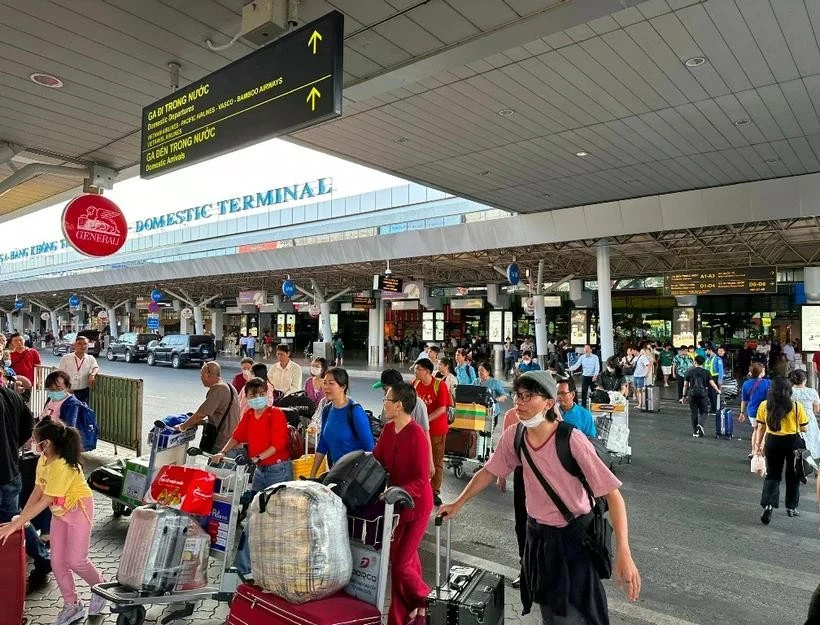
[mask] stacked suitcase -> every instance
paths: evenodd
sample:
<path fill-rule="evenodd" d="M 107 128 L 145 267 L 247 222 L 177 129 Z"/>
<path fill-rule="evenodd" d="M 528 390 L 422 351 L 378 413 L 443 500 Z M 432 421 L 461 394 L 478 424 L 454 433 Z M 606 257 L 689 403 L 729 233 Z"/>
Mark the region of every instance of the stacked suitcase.
<path fill-rule="evenodd" d="M 3 607 L 0 611 L 0 625 L 18 625 L 22 622 L 25 596 L 25 564 L 24 535 L 23 531 L 17 531 L 8 538 L 5 543 L 0 542 L 0 592 L 0 603 Z"/>

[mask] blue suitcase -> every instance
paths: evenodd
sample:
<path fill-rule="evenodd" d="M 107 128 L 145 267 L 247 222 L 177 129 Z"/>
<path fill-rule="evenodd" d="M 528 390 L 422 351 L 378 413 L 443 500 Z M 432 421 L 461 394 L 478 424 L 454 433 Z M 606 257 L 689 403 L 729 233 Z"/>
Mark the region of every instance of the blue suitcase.
<path fill-rule="evenodd" d="M 719 408 L 716 414 L 716 419 L 715 438 L 733 439 L 733 430 L 734 416 L 733 411 L 729 408 Z"/>

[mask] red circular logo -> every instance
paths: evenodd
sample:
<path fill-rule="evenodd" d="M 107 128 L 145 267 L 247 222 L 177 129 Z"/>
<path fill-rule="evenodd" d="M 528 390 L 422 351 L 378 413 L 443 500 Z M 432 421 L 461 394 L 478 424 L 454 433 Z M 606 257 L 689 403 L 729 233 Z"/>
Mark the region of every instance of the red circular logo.
<path fill-rule="evenodd" d="M 120 250 L 126 242 L 128 227 L 124 214 L 116 204 L 104 196 L 93 194 L 84 194 L 73 199 L 65 207 L 62 217 L 62 227 L 65 237 L 76 250 L 85 255 L 96 257 L 110 256 Z"/>

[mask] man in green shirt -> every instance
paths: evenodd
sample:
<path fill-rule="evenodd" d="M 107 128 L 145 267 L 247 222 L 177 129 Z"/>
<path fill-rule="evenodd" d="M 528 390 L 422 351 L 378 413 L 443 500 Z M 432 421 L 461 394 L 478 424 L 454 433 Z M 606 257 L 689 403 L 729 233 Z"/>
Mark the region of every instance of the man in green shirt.
<path fill-rule="evenodd" d="M 686 374 L 694 365 L 693 358 L 686 345 L 682 345 L 678 351 L 680 353 L 673 358 L 673 374 L 677 381 L 678 393 L 678 398 L 679 402 L 683 395 L 684 378 Z"/>
<path fill-rule="evenodd" d="M 659 355 L 660 365 L 664 380 L 664 386 L 669 388 L 669 379 L 673 372 L 673 361 L 675 354 L 670 343 L 666 343 L 661 351 Z"/>

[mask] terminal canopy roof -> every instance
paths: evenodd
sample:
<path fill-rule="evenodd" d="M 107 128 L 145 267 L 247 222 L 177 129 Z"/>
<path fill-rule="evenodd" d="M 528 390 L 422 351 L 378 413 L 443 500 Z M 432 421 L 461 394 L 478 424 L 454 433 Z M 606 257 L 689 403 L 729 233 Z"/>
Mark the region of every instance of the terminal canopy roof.
<path fill-rule="evenodd" d="M 519 212 L 537 212 L 561 207 L 809 173 L 820 171 L 820 4 L 814 0 L 300 0 L 298 20 L 306 23 L 335 8 L 346 14 L 343 117 L 293 135 L 292 140 L 490 205 Z M 45 0 L 0 2 L 0 142 L 0 182 L 31 163 L 83 168 L 97 163 L 131 175 L 138 160 L 141 108 L 170 93 L 169 61 L 179 64 L 182 87 L 253 51 L 244 38 L 216 52 L 205 44 L 225 45 L 239 31 L 244 0 Z M 62 176 L 66 171 L 42 166 L 35 177 L 0 195 L 0 220 L 57 200 L 82 180 Z M 48 88 L 30 78 L 38 72 L 60 78 L 63 87 Z"/>

